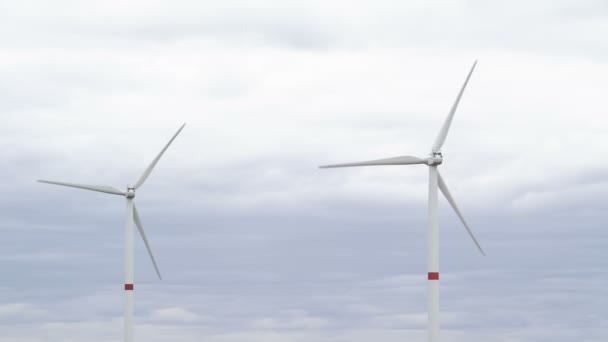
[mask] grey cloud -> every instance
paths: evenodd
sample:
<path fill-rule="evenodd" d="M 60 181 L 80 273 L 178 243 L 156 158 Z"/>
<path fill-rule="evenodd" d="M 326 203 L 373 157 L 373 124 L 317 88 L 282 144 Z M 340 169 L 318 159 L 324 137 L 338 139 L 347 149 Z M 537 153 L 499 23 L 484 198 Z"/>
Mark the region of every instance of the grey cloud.
<path fill-rule="evenodd" d="M 538 2 L 533 5 L 521 2 L 492 5 L 477 1 L 444 4 L 438 9 L 434 3 L 383 1 L 371 6 L 367 3 L 338 1 L 320 4 L 298 1 L 291 1 L 280 5 L 269 2 L 252 3 L 240 1 L 203 5 L 187 1 L 176 7 L 164 3 L 134 2 L 129 6 L 112 4 L 56 6 L 37 11 L 20 4 L 7 5 L 6 11 L 21 19 L 19 22 L 9 17 L 7 22 L 14 27 L 20 27 L 27 40 L 14 40 L 10 34 L 5 37 L 15 45 L 22 46 L 42 38 L 40 43 L 47 45 L 57 44 L 67 46 L 74 42 L 87 47 L 101 45 L 127 47 L 134 42 L 142 47 L 152 44 L 173 44 L 203 39 L 238 45 L 267 44 L 294 49 L 339 49 L 356 50 L 365 47 L 415 46 L 436 51 L 494 50 L 506 53 L 515 50 L 531 53 L 548 53 L 605 59 L 606 47 L 602 40 L 603 20 L 608 12 L 600 1 L 588 1 L 576 3 L 565 1 Z"/>

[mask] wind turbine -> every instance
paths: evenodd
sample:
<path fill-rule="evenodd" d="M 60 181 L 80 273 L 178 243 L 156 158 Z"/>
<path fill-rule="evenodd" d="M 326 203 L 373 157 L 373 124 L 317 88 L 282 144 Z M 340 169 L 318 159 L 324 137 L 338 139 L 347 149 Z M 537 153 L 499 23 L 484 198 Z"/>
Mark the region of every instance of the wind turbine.
<path fill-rule="evenodd" d="M 123 196 L 126 198 L 126 219 L 125 242 L 125 283 L 124 287 L 125 293 L 124 342 L 133 342 L 133 324 L 134 302 L 133 294 L 134 286 L 134 234 L 133 223 L 137 226 L 138 230 L 145 245 L 159 279 L 162 279 L 157 265 L 148 241 L 145 234 L 138 212 L 134 203 L 134 199 L 136 190 L 143 185 L 157 163 L 167 149 L 184 127 L 184 123 L 165 146 L 139 178 L 133 187 L 127 186 L 126 191 L 120 190 L 110 186 L 89 185 L 61 182 L 44 180 L 38 180 L 38 182 L 56 185 L 71 187 L 88 190 Z"/>
<path fill-rule="evenodd" d="M 395 165 L 403 165 L 426 164 L 429 168 L 429 186 L 428 209 L 429 236 L 428 245 L 428 315 L 429 329 L 428 342 L 439 342 L 439 247 L 438 212 L 438 188 L 439 188 L 460 219 L 469 235 L 481 253 L 486 255 L 469 227 L 451 195 L 445 182 L 438 170 L 438 166 L 442 164 L 443 160 L 441 149 L 446 139 L 453 118 L 460 100 L 477 62 L 475 61 L 435 141 L 432 147 L 429 157 L 423 158 L 408 156 L 401 156 L 392 158 L 360 162 L 321 166 L 321 168 L 355 167 L 362 166 Z"/>

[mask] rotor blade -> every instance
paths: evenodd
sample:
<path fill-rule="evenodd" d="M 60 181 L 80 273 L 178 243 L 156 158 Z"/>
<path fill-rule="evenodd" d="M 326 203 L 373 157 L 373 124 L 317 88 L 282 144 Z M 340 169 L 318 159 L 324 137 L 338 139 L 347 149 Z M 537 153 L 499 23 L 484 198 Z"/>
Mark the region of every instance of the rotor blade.
<path fill-rule="evenodd" d="M 439 133 L 432 148 L 432 152 L 439 152 L 446 139 L 450 126 L 458 105 L 461 98 L 469 80 L 475 68 L 477 61 L 475 61 L 453 105 Z"/>
<path fill-rule="evenodd" d="M 162 279 L 161 275 L 157 266 L 156 262 L 149 244 L 147 239 L 136 207 L 133 203 L 133 208 L 134 220 L 137 227 L 150 257 L 159 279 Z"/>
<path fill-rule="evenodd" d="M 328 165 L 320 166 L 320 168 L 330 168 L 347 167 L 366 166 L 389 165 L 403 165 L 422 164 L 426 164 L 426 160 L 415 157 L 409 156 L 401 156 L 392 158 L 376 160 L 361 162 L 349 163 Z"/>
<path fill-rule="evenodd" d="M 453 198 L 450 193 L 446 184 L 442 177 L 438 171 L 438 184 L 439 188 L 446 198 L 458 216 L 465 227 L 468 233 L 479 250 L 485 257 L 485 253 L 477 240 L 466 222 L 463 216 L 459 210 Z"/>
<path fill-rule="evenodd" d="M 118 195 L 125 195 L 126 193 L 113 187 L 107 186 L 87 185 L 71 183 L 61 182 L 42 180 L 38 180 L 38 182 L 49 184 L 56 185 L 71 187 L 83 189 L 100 192 Z"/>
<path fill-rule="evenodd" d="M 180 132 L 181 132 L 185 125 L 185 123 L 184 123 L 165 146 L 144 172 L 141 176 L 137 182 L 134 187 L 136 189 L 140 187 L 145 181 L 150 174 L 157 163 L 167 149 Z"/>

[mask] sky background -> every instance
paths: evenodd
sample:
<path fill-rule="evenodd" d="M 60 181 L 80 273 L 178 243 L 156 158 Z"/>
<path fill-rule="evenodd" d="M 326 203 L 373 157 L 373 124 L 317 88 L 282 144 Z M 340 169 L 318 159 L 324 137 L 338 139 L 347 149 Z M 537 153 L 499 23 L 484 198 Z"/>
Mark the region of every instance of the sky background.
<path fill-rule="evenodd" d="M 426 341 L 427 171 L 424 166 L 318 170 L 317 165 L 407 155 L 426 155 L 474 59 L 479 61 L 460 105 L 444 148 L 443 177 L 488 256 L 482 258 L 444 199 L 440 198 L 442 338 L 448 342 L 475 341 L 519 342 L 606 341 L 608 337 L 608 296 L 606 206 L 608 186 L 606 92 L 608 88 L 608 4 L 604 1 L 265 1 L 0 1 L 0 234 L 0 342 L 122 341 L 124 264 L 124 198 L 35 183 L 36 178 L 125 187 L 135 181 L 183 121 L 188 124 L 136 196 L 137 205 L 164 279 L 158 281 L 142 242 L 136 239 L 136 341 L 277 342 Z"/>

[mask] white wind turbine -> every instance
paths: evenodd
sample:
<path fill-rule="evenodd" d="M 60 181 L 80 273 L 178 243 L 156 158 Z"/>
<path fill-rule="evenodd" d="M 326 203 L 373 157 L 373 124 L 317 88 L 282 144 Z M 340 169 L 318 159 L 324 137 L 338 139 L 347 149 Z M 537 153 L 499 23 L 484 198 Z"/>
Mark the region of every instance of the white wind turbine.
<path fill-rule="evenodd" d="M 159 279 L 162 279 L 154 257 L 143 228 L 138 212 L 134 203 L 135 192 L 146 180 L 161 157 L 173 141 L 182 130 L 186 124 L 183 124 L 152 162 L 140 177 L 133 187 L 127 186 L 127 190 L 123 191 L 110 186 L 87 185 L 43 180 L 38 180 L 38 182 L 77 188 L 122 196 L 126 196 L 126 204 L 125 259 L 125 283 L 124 287 L 125 291 L 124 342 L 133 342 L 133 322 L 134 304 L 133 300 L 134 280 L 134 234 L 133 225 L 135 222 L 152 262 Z"/>
<path fill-rule="evenodd" d="M 439 241 L 438 218 L 438 188 L 440 189 L 460 219 L 475 244 L 481 253 L 485 254 L 462 215 L 449 191 L 445 182 L 438 170 L 438 166 L 442 163 L 441 149 L 446 139 L 455 112 L 462 95 L 477 62 L 475 61 L 440 131 L 433 145 L 429 158 L 420 158 L 409 156 L 403 156 L 379 160 L 322 166 L 320 168 L 329 168 L 386 165 L 402 165 L 425 164 L 429 166 L 429 188 L 428 211 L 429 228 L 428 253 L 428 284 L 429 296 L 428 300 L 429 342 L 439 342 Z"/>

